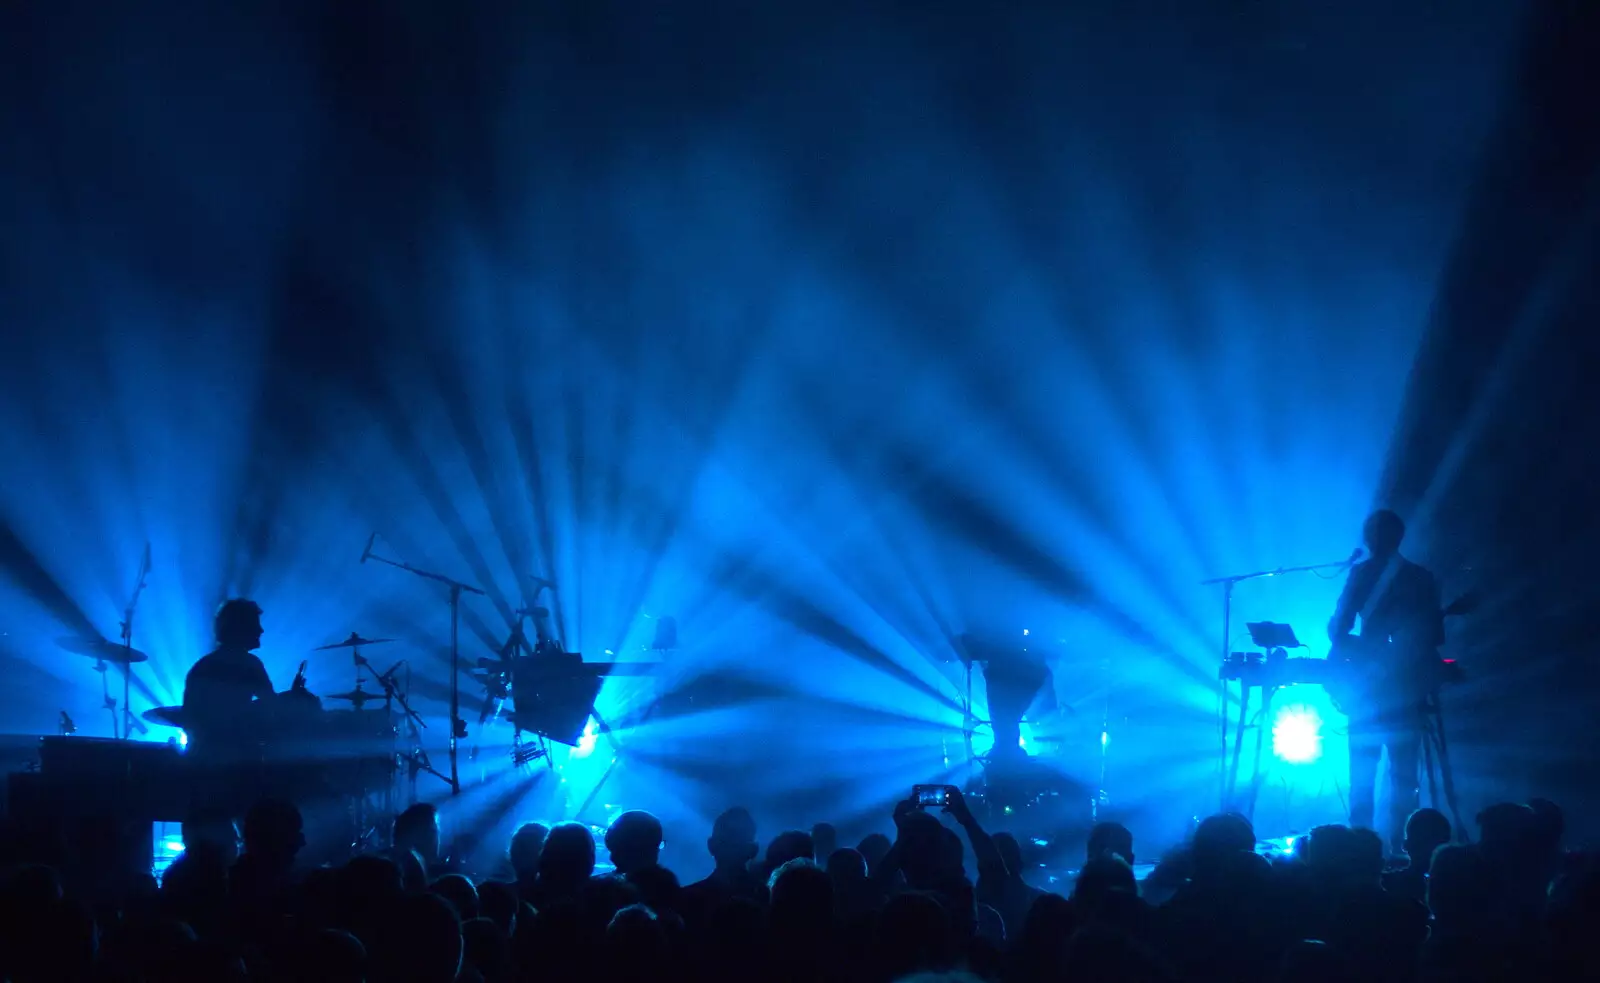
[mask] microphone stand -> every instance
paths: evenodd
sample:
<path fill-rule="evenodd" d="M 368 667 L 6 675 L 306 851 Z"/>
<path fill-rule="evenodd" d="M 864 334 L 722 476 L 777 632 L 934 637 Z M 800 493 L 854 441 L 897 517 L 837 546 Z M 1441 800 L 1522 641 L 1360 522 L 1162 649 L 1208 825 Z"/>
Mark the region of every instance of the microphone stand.
<path fill-rule="evenodd" d="M 1228 752 L 1227 682 L 1222 672 L 1231 655 L 1231 608 L 1234 589 L 1237 584 L 1253 580 L 1290 574 L 1326 571 L 1348 568 L 1357 562 L 1360 554 L 1359 549 L 1348 558 L 1339 562 L 1277 568 L 1203 580 L 1201 586 L 1222 586 L 1223 600 L 1221 647 L 1221 663 L 1219 667 L 1219 759 L 1218 770 L 1220 811 L 1228 811 L 1235 785 L 1230 779 L 1227 768 Z M 1244 709 L 1241 705 L 1239 734 L 1236 739 L 1234 773 L 1233 777 L 1236 782 L 1239 754 L 1242 749 Z M 1241 704 L 1247 700 L 1247 686 L 1241 680 Z"/>
<path fill-rule="evenodd" d="M 121 732 L 119 736 L 114 713 L 113 739 L 131 739 L 132 729 L 137 725 L 142 732 L 146 729 L 137 722 L 131 711 L 130 693 L 132 668 L 131 656 L 134 618 L 138 602 L 146 585 L 146 580 L 151 568 L 150 545 L 146 543 L 135 588 L 126 608 L 120 626 L 120 639 L 124 648 L 124 659 L 122 667 L 124 674 L 124 688 L 121 712 Z M 109 705 L 111 701 L 107 694 L 106 700 Z"/>
<path fill-rule="evenodd" d="M 412 574 L 421 578 L 444 583 L 449 589 L 449 598 L 451 625 L 450 632 L 450 693 L 449 702 L 450 728 L 448 746 L 450 773 L 447 780 L 453 796 L 461 794 L 458 764 L 458 740 L 465 735 L 465 723 L 460 716 L 459 671 L 459 617 L 461 596 L 464 592 L 484 596 L 484 591 L 435 572 L 423 570 L 406 563 L 385 558 L 372 552 L 372 543 L 370 539 L 361 561 L 369 558 Z M 443 779 L 443 775 L 427 766 L 429 772 Z"/>

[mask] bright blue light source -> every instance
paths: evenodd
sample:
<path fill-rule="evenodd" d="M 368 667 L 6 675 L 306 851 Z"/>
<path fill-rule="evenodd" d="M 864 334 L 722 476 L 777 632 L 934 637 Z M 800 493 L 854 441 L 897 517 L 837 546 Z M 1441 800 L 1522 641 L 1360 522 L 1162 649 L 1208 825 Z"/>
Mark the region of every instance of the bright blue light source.
<path fill-rule="evenodd" d="M 162 848 L 165 853 L 169 855 L 177 855 L 183 853 L 185 848 L 183 840 L 180 836 L 168 836 L 163 839 L 162 844 Z"/>
<path fill-rule="evenodd" d="M 1281 708 L 1275 716 L 1272 726 L 1272 749 L 1275 756 L 1288 763 L 1303 764 L 1317 761 L 1322 755 L 1321 717 L 1313 708 L 1300 704 Z"/>
<path fill-rule="evenodd" d="M 583 732 L 578 743 L 570 753 L 569 757 L 574 758 L 586 757 L 594 751 L 597 742 L 598 732 L 598 724 L 594 717 L 590 716 L 587 721 Z"/>

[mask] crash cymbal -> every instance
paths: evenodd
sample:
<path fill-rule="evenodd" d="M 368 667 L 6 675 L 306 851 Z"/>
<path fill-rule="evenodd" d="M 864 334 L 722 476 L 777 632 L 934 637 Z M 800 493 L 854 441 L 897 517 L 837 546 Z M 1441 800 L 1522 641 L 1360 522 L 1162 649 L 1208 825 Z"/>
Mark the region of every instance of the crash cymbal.
<path fill-rule="evenodd" d="M 349 692 L 332 694 L 326 694 L 321 698 L 325 699 L 347 701 L 358 707 L 367 702 L 386 700 L 386 696 L 382 693 L 373 693 L 358 689 Z"/>
<path fill-rule="evenodd" d="M 148 661 L 149 656 L 140 650 L 127 648 L 120 644 L 101 639 L 91 639 L 75 637 L 57 639 L 58 646 L 66 651 L 96 659 L 121 664 L 141 663 Z"/>
<path fill-rule="evenodd" d="M 184 709 L 180 706 L 153 707 L 145 712 L 140 716 L 146 721 L 160 725 L 182 728 L 184 724 Z"/>
<path fill-rule="evenodd" d="M 363 646 L 390 642 L 395 640 L 389 638 L 369 639 L 361 637 L 358 633 L 352 632 L 350 636 L 344 641 L 318 647 L 314 650 L 319 651 L 343 648 L 353 648 Z"/>

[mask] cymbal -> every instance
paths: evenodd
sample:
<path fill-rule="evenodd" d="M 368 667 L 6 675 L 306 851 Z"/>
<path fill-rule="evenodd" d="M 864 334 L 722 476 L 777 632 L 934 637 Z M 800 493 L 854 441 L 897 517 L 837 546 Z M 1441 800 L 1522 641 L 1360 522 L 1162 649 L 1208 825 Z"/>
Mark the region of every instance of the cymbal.
<path fill-rule="evenodd" d="M 351 702 L 358 707 L 366 702 L 381 701 L 388 698 L 382 693 L 374 693 L 358 689 L 343 693 L 325 694 L 322 699 L 338 700 Z"/>
<path fill-rule="evenodd" d="M 180 728 L 184 726 L 184 711 L 182 706 L 153 707 L 141 715 L 144 720 L 160 725 Z"/>
<path fill-rule="evenodd" d="M 101 639 L 91 639 L 76 637 L 65 637 L 57 639 L 57 645 L 65 651 L 97 659 L 124 665 L 149 661 L 149 656 L 140 650 L 127 648 L 120 644 Z"/>
<path fill-rule="evenodd" d="M 389 638 L 369 639 L 361 637 L 358 633 L 352 632 L 350 636 L 344 641 L 317 647 L 315 651 L 331 650 L 341 648 L 353 648 L 366 645 L 386 643 L 394 640 Z"/>

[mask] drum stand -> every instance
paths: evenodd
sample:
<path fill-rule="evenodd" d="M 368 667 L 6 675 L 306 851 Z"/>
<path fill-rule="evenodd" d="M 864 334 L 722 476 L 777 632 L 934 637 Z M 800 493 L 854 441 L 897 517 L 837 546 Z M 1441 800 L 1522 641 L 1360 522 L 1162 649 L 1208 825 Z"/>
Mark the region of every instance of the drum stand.
<path fill-rule="evenodd" d="M 130 694 L 132 669 L 132 645 L 134 616 L 151 567 L 150 545 L 146 543 L 135 588 L 124 613 L 124 618 L 120 623 L 120 639 L 125 655 L 121 663 L 124 679 L 123 693 L 120 711 L 116 700 L 111 696 L 105 676 L 108 664 L 102 659 L 97 662 L 95 669 L 102 676 L 104 708 L 113 714 L 113 739 L 129 740 L 134 727 L 142 733 L 147 729 L 131 712 Z"/>
<path fill-rule="evenodd" d="M 449 706 L 450 726 L 448 750 L 450 774 L 446 777 L 428 765 L 424 753 L 421 768 L 449 783 L 452 795 L 459 795 L 461 790 L 458 762 L 458 741 L 465 736 L 466 726 L 460 715 L 459 673 L 460 669 L 459 634 L 460 604 L 463 592 L 485 596 L 484 591 L 440 574 L 413 567 L 409 564 L 384 558 L 373 553 L 374 534 L 363 553 L 362 562 L 370 558 L 425 579 L 437 581 L 447 586 L 449 590 L 450 622 L 450 667 Z M 414 796 L 415 769 L 412 775 Z"/>

